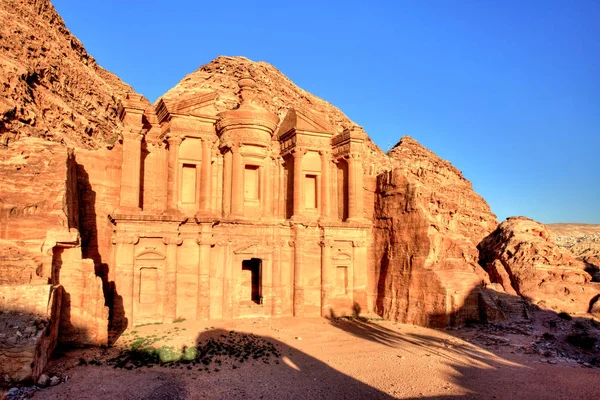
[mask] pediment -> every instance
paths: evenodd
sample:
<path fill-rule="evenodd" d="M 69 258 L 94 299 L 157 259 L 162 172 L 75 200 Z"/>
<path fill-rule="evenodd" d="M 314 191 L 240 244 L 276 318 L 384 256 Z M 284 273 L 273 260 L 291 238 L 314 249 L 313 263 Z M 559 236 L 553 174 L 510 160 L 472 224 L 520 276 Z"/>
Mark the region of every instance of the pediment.
<path fill-rule="evenodd" d="M 159 121 L 162 121 L 174 114 L 196 116 L 215 116 L 218 112 L 215 105 L 215 102 L 218 95 L 217 92 L 212 91 L 208 92 L 205 91 L 188 95 L 182 98 L 160 98 L 156 106 L 156 114 L 158 115 Z"/>
<path fill-rule="evenodd" d="M 305 131 L 309 132 L 334 134 L 335 130 L 331 124 L 330 124 L 325 115 L 321 115 L 306 108 L 302 107 L 295 108 L 291 108 L 286 115 L 279 129 L 278 134 L 279 137 L 294 129 L 298 131 Z"/>
<path fill-rule="evenodd" d="M 136 259 L 139 260 L 163 260 L 166 258 L 165 255 L 156 251 L 150 250 L 146 250 L 137 255 Z"/>

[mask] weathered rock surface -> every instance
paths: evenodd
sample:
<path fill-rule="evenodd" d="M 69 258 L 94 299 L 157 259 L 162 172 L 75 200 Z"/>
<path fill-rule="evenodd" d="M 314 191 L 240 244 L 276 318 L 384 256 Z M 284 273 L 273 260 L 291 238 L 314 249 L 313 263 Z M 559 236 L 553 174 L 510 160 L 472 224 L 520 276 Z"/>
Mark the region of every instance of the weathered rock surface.
<path fill-rule="evenodd" d="M 552 240 L 548 231 L 544 225 L 524 217 L 510 217 L 478 245 L 481 255 L 480 263 L 488 272 L 492 281 L 501 285 L 508 291 L 512 288 L 515 292 L 541 307 L 559 311 L 582 313 L 587 313 L 593 300 L 599 291 L 590 283 L 591 277 L 585 270 L 585 264 L 567 251 L 560 248 Z"/>
<path fill-rule="evenodd" d="M 62 19 L 48 0 L 5 0 L 0 3 L 0 80 L 3 84 L 0 88 L 0 144 L 5 145 L 22 137 L 30 136 L 43 138 L 77 147 L 96 148 L 115 142 L 119 134 L 117 110 L 118 99 L 133 90 L 114 75 L 100 67 L 86 51 L 78 39 L 67 30 Z"/>
<path fill-rule="evenodd" d="M 553 239 L 561 248 L 566 249 L 586 263 L 586 271 L 591 274 L 593 282 L 600 282 L 600 225 L 590 224 L 575 224 L 562 223 L 558 224 L 550 224 L 546 225 Z"/>
<path fill-rule="evenodd" d="M 32 294 L 37 290 L 35 284 L 47 284 L 60 285 L 64 288 L 61 337 L 61 341 L 101 344 L 106 343 L 108 310 L 104 303 L 102 280 L 96 276 L 93 261 L 82 259 L 79 232 L 79 203 L 77 171 L 74 153 L 63 145 L 38 138 L 25 137 L 9 144 L 7 148 L 0 150 L 0 173 L 4 182 L 0 187 L 0 262 L 1 282 L 5 285 L 16 285 L 31 284 Z M 0 290 L 3 295 L 8 286 Z"/>
<path fill-rule="evenodd" d="M 18 382 L 29 380 L 37 381 L 44 369 L 51 354 L 57 343 L 59 328 L 62 294 L 62 287 L 47 285 L 14 285 L 12 286 L 0 286 L 0 307 L 1 311 L 0 316 L 0 373 L 5 383 Z"/>
<path fill-rule="evenodd" d="M 471 185 L 454 166 L 441 159 L 409 137 L 404 137 L 390 153 L 394 169 L 378 177 L 374 225 L 374 270 L 370 273 L 374 278 L 371 293 L 375 293 L 375 311 L 386 318 L 402 322 L 430 326 L 444 326 L 461 324 L 467 319 L 480 319 L 480 289 L 483 283 L 489 282 L 486 274 L 477 263 L 478 255 L 476 244 L 496 226 L 496 221 L 486 202 L 472 190 Z"/>

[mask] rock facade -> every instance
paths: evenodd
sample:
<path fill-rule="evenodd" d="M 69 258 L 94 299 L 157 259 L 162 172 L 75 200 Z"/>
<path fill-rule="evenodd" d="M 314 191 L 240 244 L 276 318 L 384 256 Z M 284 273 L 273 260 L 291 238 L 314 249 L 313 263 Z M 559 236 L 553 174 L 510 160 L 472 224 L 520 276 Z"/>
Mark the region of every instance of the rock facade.
<path fill-rule="evenodd" d="M 489 274 L 492 281 L 499 284 L 508 292 L 512 290 L 540 307 L 562 312 L 587 313 L 599 292 L 597 286 L 590 284 L 592 278 L 585 270 L 585 264 L 567 251 L 560 248 L 552 240 L 548 231 L 544 225 L 524 217 L 511 217 L 499 225 L 497 229 L 482 241 L 479 246 L 481 256 L 480 263 Z"/>
<path fill-rule="evenodd" d="M 482 285 L 489 282 L 487 275 L 477 264 L 478 256 L 476 244 L 496 226 L 496 221 L 486 202 L 472 190 L 471 185 L 457 169 L 428 150 L 409 137 L 404 137 L 390 153 L 394 169 L 378 176 L 377 184 L 373 236 L 373 253 L 370 293 L 374 310 L 385 318 L 407 323 L 438 327 L 463 324 L 467 319 L 479 320 L 482 313 L 486 315 L 481 298 Z"/>

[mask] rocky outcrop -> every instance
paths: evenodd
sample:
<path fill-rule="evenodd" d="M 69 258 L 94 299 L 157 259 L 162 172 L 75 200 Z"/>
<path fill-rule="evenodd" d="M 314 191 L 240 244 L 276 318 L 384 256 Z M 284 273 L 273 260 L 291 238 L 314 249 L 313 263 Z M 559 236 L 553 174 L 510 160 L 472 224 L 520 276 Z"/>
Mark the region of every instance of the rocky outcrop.
<path fill-rule="evenodd" d="M 479 246 L 481 256 L 480 263 L 489 274 L 492 281 L 501 285 L 507 292 L 512 290 L 540 307 L 558 311 L 582 313 L 587 313 L 593 300 L 599 291 L 590 284 L 591 277 L 585 270 L 585 264 L 567 251 L 560 248 L 552 240 L 548 231 L 544 225 L 524 217 L 511 217 L 499 225 L 497 229 L 482 241 Z"/>
<path fill-rule="evenodd" d="M 386 318 L 402 322 L 430 326 L 458 325 L 469 319 L 480 319 L 480 311 L 485 308 L 481 303 L 480 290 L 483 283 L 489 282 L 487 275 L 477 264 L 478 256 L 476 244 L 496 226 L 496 221 L 486 202 L 472 190 L 471 185 L 456 168 L 419 144 L 413 139 L 405 136 L 390 153 L 394 168 L 378 177 L 377 184 L 374 226 L 374 259 L 372 275 L 374 279 L 370 291 L 375 296 L 374 307 L 376 312 Z"/>
<path fill-rule="evenodd" d="M 0 173 L 4 181 L 0 188 L 0 273 L 3 286 L 0 293 L 4 296 L 8 288 L 17 285 L 29 285 L 33 288 L 40 284 L 62 285 L 64 289 L 61 317 L 61 341 L 83 344 L 107 344 L 108 310 L 105 305 L 102 279 L 96 276 L 94 262 L 83 259 L 79 231 L 79 204 L 77 167 L 74 152 L 63 145 L 37 138 L 27 137 L 13 143 L 0 152 Z"/>
<path fill-rule="evenodd" d="M 0 3 L 0 80 L 3 84 L 0 88 L 0 146 L 23 137 L 32 136 L 63 143 L 74 147 L 97 148 L 116 142 L 119 134 L 117 107 L 118 99 L 134 91 L 114 75 L 100 67 L 86 51 L 80 41 L 67 30 L 63 21 L 48 0 L 5 0 Z"/>
<path fill-rule="evenodd" d="M 574 224 L 562 223 L 560 224 L 552 224 L 546 225 L 553 239 L 561 248 L 569 250 L 572 254 L 586 263 L 586 271 L 591 274 L 593 282 L 600 282 L 600 225 L 588 224 Z"/>
<path fill-rule="evenodd" d="M 2 311 L 0 315 L 0 373 L 5 383 L 19 382 L 32 380 L 37 381 L 44 369 L 52 352 L 57 345 L 62 297 L 62 290 L 61 286 L 41 285 L 14 285 L 12 286 L 0 286 L 0 307 Z"/>

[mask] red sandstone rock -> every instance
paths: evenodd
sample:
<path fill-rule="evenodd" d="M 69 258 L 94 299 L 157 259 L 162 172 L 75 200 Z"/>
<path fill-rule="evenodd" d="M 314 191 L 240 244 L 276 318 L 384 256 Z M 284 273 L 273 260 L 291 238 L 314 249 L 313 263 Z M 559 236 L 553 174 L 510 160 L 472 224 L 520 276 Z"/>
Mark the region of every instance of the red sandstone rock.
<path fill-rule="evenodd" d="M 0 311 L 0 372 L 4 383 L 19 382 L 29 380 L 37 381 L 43 371 L 52 352 L 56 346 L 58 337 L 62 295 L 62 287 L 47 285 L 13 285 L 9 286 L 0 286 Z"/>
<path fill-rule="evenodd" d="M 561 248 L 566 249 L 586 263 L 586 271 L 592 275 L 593 281 L 600 282 L 600 225 L 588 224 L 574 224 L 563 223 L 559 224 L 552 224 L 546 225 L 553 239 Z"/>
<path fill-rule="evenodd" d="M 48 0 L 3 0 L 0 4 L 0 77 L 0 130 L 0 143 L 4 145 L 21 137 L 31 136 L 39 137 L 77 147 L 98 148 L 115 142 L 119 134 L 117 111 L 117 100 L 133 90 L 114 75 L 100 67 L 86 51 L 78 39 L 67 30 L 62 19 Z"/>
<path fill-rule="evenodd" d="M 489 281 L 487 275 L 477 263 L 479 257 L 476 244 L 495 227 L 496 221 L 486 202 L 472 190 L 471 185 L 454 166 L 441 159 L 409 137 L 405 137 L 389 152 L 395 169 L 378 177 L 377 194 L 374 223 L 374 257 L 371 292 L 375 298 L 374 305 L 375 311 L 387 318 L 402 322 L 430 326 L 444 326 L 461 324 L 467 319 L 479 319 L 481 286 Z"/>
<path fill-rule="evenodd" d="M 565 250 L 559 248 L 552 240 L 548 231 L 544 225 L 524 217 L 510 217 L 498 226 L 499 227 L 479 244 L 481 255 L 480 263 L 486 268 L 492 280 L 506 288 L 511 287 L 521 296 L 542 307 L 559 311 L 585 313 L 590 309 L 592 299 L 600 293 L 594 286 L 590 285 L 591 277 L 585 270 L 585 264 Z"/>

